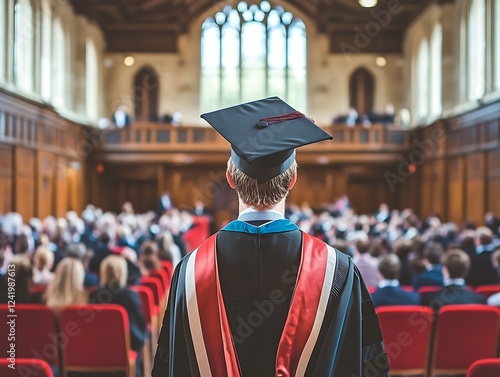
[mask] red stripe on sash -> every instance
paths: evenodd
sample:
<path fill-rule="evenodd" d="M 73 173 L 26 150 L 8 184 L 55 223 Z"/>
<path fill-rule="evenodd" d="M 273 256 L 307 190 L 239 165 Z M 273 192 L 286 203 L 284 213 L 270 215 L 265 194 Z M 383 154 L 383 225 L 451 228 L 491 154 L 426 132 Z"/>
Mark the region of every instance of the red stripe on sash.
<path fill-rule="evenodd" d="M 232 338 L 223 301 L 218 277 L 217 264 L 215 249 L 215 244 L 216 236 L 214 235 L 198 248 L 195 263 L 195 271 L 196 293 L 203 336 L 211 370 L 213 377 L 240 377 L 240 373 L 235 349 L 232 340 Z"/>
<path fill-rule="evenodd" d="M 303 232 L 302 249 L 302 257 L 297 280 L 288 315 L 278 349 L 276 364 L 276 375 L 279 377 L 286 377 L 295 376 L 296 371 L 299 360 L 313 327 L 320 300 L 322 289 L 325 282 L 325 276 L 328 259 L 328 251 L 326 245 L 321 241 Z"/>
<path fill-rule="evenodd" d="M 295 377 L 299 361 L 313 328 L 318 310 L 323 286 L 332 282 L 325 282 L 326 270 L 328 263 L 328 251 L 325 243 L 302 232 L 302 255 L 296 284 L 291 304 L 279 345 L 276 361 L 276 376 L 283 377 Z M 216 253 L 216 234 L 201 245 L 197 250 L 194 269 L 196 294 L 198 307 L 198 314 L 200 320 L 203 339 L 209 362 L 211 375 L 215 377 L 241 377 L 241 373 L 224 304 L 219 280 Z M 203 377 L 208 371 L 199 371 Z"/>

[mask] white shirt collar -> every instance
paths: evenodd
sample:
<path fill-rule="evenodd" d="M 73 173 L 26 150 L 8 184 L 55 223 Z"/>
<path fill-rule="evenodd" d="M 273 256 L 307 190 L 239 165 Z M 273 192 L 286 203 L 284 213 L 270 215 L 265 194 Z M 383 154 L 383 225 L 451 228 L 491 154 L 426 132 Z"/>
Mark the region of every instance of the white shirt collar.
<path fill-rule="evenodd" d="M 462 278 L 453 279 L 451 278 L 446 278 L 448 279 L 444 279 L 444 286 L 454 285 L 461 286 L 465 286 L 465 280 Z"/>
<path fill-rule="evenodd" d="M 284 216 L 279 212 L 275 210 L 266 210 L 260 211 L 253 208 L 248 208 L 242 211 L 241 211 L 238 217 L 238 220 L 247 222 L 250 221 L 272 221 L 280 219 L 284 219 Z"/>
<path fill-rule="evenodd" d="M 396 279 L 391 279 L 393 280 L 388 279 L 384 279 L 380 281 L 378 286 L 379 288 L 390 287 L 399 287 L 400 285 L 399 281 Z"/>

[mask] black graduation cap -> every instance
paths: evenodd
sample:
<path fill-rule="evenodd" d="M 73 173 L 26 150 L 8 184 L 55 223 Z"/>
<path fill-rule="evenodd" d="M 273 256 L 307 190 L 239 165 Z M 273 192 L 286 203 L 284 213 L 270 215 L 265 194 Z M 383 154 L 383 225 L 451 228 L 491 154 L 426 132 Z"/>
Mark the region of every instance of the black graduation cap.
<path fill-rule="evenodd" d="M 291 166 L 295 159 L 295 148 L 333 138 L 303 114 L 297 111 L 278 97 L 272 97 L 254 101 L 200 115 L 205 120 L 231 144 L 231 157 L 236 166 L 244 173 L 262 183 L 283 173 Z"/>

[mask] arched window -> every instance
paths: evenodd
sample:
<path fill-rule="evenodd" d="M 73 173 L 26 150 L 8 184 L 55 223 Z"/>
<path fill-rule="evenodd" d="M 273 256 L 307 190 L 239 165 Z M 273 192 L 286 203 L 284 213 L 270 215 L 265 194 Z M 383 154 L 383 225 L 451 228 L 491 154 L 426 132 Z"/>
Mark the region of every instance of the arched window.
<path fill-rule="evenodd" d="M 33 90 L 34 86 L 33 64 L 34 56 L 34 33 L 35 25 L 31 0 L 16 0 L 14 3 L 14 36 L 13 75 L 13 81 L 19 89 L 29 92 Z"/>
<path fill-rule="evenodd" d="M 431 36 L 430 47 L 430 95 L 429 112 L 431 117 L 435 119 L 441 115 L 442 109 L 442 28 L 440 24 L 437 24 L 434 28 Z"/>
<path fill-rule="evenodd" d="M 351 74 L 349 82 L 349 89 L 350 107 L 355 109 L 360 116 L 365 115 L 369 115 L 373 112 L 374 94 L 374 79 L 371 73 L 366 68 L 359 68 Z"/>
<path fill-rule="evenodd" d="M 87 116 L 91 121 L 96 121 L 98 117 L 98 95 L 99 97 L 98 89 L 99 77 L 98 66 L 99 68 L 97 53 L 94 42 L 90 39 L 87 39 L 86 44 L 86 110 Z"/>
<path fill-rule="evenodd" d="M 67 100 L 67 96 L 66 95 L 68 83 L 67 76 L 67 70 L 68 70 L 66 57 L 67 49 L 66 38 L 63 26 L 59 17 L 54 19 L 53 28 L 53 33 L 52 37 L 53 41 L 53 53 L 52 76 L 52 84 L 53 93 L 52 95 L 53 105 L 60 108 L 64 108 L 70 105 Z"/>
<path fill-rule="evenodd" d="M 429 112 L 429 49 L 427 41 L 423 40 L 420 45 L 418 52 L 416 64 L 416 101 L 417 123 L 424 123 L 427 119 Z"/>
<path fill-rule="evenodd" d="M 40 93 L 43 100 L 50 101 L 51 97 L 51 69 L 52 59 L 51 54 L 52 48 L 52 15 L 50 1 L 44 0 L 41 5 L 42 14 L 41 23 L 42 21 L 41 30 L 41 62 L 40 71 Z"/>
<path fill-rule="evenodd" d="M 159 95 L 159 79 L 155 70 L 149 66 L 145 66 L 137 73 L 135 77 L 133 94 L 135 103 L 135 118 L 139 121 L 158 121 Z"/>
<path fill-rule="evenodd" d="M 222 11 L 206 19 L 202 26 L 201 47 L 201 110 L 205 111 L 232 105 L 273 95 L 277 95 L 286 100 L 294 107 L 305 110 L 306 104 L 306 30 L 303 22 L 279 6 L 272 7 L 268 1 L 261 1 L 260 6 L 256 4 L 249 5 L 242 0 L 235 9 L 227 4 Z"/>
<path fill-rule="evenodd" d="M 472 0 L 467 20 L 467 100 L 476 100 L 480 98 L 485 94 L 486 82 L 486 19 L 485 0 Z"/>

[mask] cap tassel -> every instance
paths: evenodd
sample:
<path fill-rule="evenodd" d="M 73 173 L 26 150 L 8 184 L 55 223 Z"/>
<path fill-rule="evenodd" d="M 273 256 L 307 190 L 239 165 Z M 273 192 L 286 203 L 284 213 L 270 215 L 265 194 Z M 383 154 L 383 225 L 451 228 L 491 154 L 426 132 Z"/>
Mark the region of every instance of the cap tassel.
<path fill-rule="evenodd" d="M 266 127 L 269 125 L 275 125 L 273 124 L 281 123 L 287 121 L 306 117 L 306 115 L 305 115 L 299 111 L 294 112 L 280 115 L 272 117 L 262 118 L 258 120 L 260 121 L 256 124 L 260 127 Z"/>

